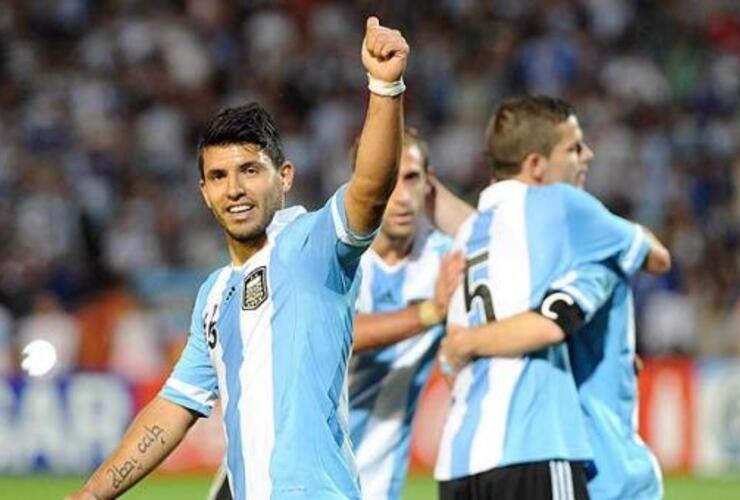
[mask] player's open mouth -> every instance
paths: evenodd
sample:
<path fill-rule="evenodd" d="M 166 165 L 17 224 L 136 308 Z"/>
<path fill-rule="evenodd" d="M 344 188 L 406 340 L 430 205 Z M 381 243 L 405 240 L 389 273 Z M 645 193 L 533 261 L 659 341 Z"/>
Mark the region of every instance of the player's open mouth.
<path fill-rule="evenodd" d="M 238 221 L 247 219 L 251 213 L 255 208 L 255 206 L 251 204 L 242 204 L 238 205 L 235 205 L 227 208 L 227 213 L 229 213 L 232 217 Z"/>

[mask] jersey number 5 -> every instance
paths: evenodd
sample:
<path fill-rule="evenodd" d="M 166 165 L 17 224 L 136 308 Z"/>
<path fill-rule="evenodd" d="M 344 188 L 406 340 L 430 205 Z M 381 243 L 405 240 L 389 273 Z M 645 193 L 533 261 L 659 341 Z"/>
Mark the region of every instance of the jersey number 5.
<path fill-rule="evenodd" d="M 472 280 L 472 275 L 477 267 L 487 265 L 488 251 L 487 250 L 471 255 L 466 262 L 464 281 L 464 296 L 466 312 L 470 313 L 472 309 L 475 299 L 478 299 L 483 308 L 485 316 L 486 322 L 491 322 L 495 320 L 495 316 L 492 299 L 492 295 L 489 287 L 485 280 L 480 280 L 476 281 Z"/>

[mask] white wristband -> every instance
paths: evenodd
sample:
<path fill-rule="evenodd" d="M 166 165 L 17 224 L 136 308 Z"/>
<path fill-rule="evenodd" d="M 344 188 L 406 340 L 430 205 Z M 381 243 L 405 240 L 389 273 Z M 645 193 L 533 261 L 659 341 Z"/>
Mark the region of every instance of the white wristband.
<path fill-rule="evenodd" d="M 400 95 L 405 91 L 406 87 L 402 77 L 393 82 L 389 82 L 378 79 L 368 73 L 368 89 L 374 94 L 386 97 L 394 97 Z"/>

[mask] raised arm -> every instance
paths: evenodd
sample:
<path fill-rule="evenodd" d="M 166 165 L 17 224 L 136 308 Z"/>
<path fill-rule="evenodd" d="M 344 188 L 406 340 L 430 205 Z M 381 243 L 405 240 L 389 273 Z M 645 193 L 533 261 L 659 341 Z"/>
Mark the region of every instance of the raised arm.
<path fill-rule="evenodd" d="M 360 138 L 355 168 L 345 196 L 345 206 L 350 230 L 360 235 L 369 234 L 379 226 L 386 205 L 396 181 L 402 145 L 403 121 L 403 92 L 405 88 L 402 79 L 410 49 L 399 31 L 380 26 L 377 18 L 371 17 L 367 19 L 366 32 L 362 48 L 362 60 L 370 81 L 369 87 L 371 91 L 366 118 Z"/>
<path fill-rule="evenodd" d="M 157 397 L 143 409 L 129 427 L 118 447 L 93 474 L 81 489 L 67 498 L 69 500 L 99 500 L 117 498 L 147 475 L 169 455 L 180 442 L 198 417 L 196 413 L 162 398 Z"/>
<path fill-rule="evenodd" d="M 446 188 L 432 172 L 427 173 L 429 189 L 426 198 L 426 210 L 427 216 L 434 225 L 441 231 L 449 235 L 454 237 L 464 221 L 474 213 L 475 209 L 473 207 Z"/>
<path fill-rule="evenodd" d="M 406 339 L 425 331 L 433 326 L 441 323 L 445 320 L 451 295 L 459 283 L 464 265 L 464 260 L 460 252 L 453 252 L 442 257 L 438 278 L 435 287 L 435 294 L 433 298 L 391 313 L 357 314 L 354 323 L 354 352 L 384 347 Z"/>

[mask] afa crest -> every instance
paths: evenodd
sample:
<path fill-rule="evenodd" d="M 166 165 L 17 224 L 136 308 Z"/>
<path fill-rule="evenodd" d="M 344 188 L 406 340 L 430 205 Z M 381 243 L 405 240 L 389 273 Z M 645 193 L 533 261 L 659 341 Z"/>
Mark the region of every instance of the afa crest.
<path fill-rule="evenodd" d="M 255 310 L 266 301 L 269 295 L 266 272 L 266 267 L 262 266 L 249 273 L 244 280 L 244 290 L 242 308 L 244 310 Z"/>

